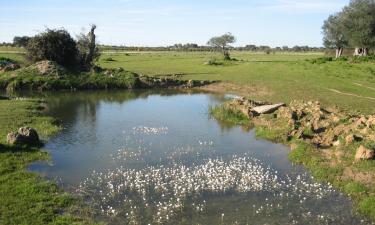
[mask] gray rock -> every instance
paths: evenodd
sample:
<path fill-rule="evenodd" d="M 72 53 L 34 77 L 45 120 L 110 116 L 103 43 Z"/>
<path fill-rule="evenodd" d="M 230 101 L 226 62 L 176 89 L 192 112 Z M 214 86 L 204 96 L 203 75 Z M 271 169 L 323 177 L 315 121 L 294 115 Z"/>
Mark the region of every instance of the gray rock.
<path fill-rule="evenodd" d="M 268 105 L 258 106 L 251 109 L 251 111 L 257 114 L 267 114 L 275 112 L 276 110 L 283 106 L 285 106 L 285 104 L 283 103 L 278 103 L 280 104 Z"/>
<path fill-rule="evenodd" d="M 7 140 L 8 144 L 17 145 L 36 145 L 40 144 L 40 141 L 39 136 L 36 130 L 32 128 L 26 127 L 22 127 L 17 131 L 19 132 L 12 132 L 7 135 Z"/>

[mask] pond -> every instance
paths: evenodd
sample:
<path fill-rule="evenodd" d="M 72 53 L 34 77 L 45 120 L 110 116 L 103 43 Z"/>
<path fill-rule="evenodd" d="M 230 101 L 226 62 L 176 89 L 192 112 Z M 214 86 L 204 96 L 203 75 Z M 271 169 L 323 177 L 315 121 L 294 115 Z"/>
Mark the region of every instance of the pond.
<path fill-rule="evenodd" d="M 29 169 L 38 172 L 48 178 L 57 180 L 63 188 L 75 194 L 81 195 L 95 210 L 97 218 L 113 224 L 289 224 L 369 224 L 369 222 L 352 211 L 352 202 L 348 197 L 332 188 L 330 184 L 318 183 L 302 167 L 290 164 L 287 156 L 290 149 L 285 146 L 258 139 L 250 128 L 229 125 L 215 120 L 209 116 L 209 107 L 222 102 L 230 96 L 202 93 L 156 90 L 152 91 L 113 91 L 62 93 L 49 94 L 45 96 L 48 102 L 46 113 L 60 120 L 64 129 L 57 135 L 49 140 L 45 147 L 52 155 L 51 163 L 35 163 Z"/>

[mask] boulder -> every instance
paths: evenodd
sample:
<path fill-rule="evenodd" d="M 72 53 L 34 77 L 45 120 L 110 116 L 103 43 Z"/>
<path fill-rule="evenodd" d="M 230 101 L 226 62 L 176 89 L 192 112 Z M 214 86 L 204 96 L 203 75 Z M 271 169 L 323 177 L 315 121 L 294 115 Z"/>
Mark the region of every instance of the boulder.
<path fill-rule="evenodd" d="M 374 150 L 370 149 L 367 148 L 362 145 L 357 149 L 355 157 L 355 161 L 368 160 L 370 160 L 374 158 L 375 156 L 375 154 Z"/>
<path fill-rule="evenodd" d="M 281 107 L 286 105 L 283 103 L 277 103 L 279 104 L 268 105 L 258 106 L 251 109 L 252 112 L 254 112 L 254 114 L 259 114 L 257 115 L 263 114 L 267 114 L 272 113 L 279 109 Z"/>
<path fill-rule="evenodd" d="M 36 130 L 32 128 L 26 127 L 22 127 L 17 131 L 19 132 L 12 132 L 7 135 L 7 140 L 8 144 L 17 145 L 29 145 L 33 146 L 41 144 L 40 143 L 40 141 L 39 136 Z"/>

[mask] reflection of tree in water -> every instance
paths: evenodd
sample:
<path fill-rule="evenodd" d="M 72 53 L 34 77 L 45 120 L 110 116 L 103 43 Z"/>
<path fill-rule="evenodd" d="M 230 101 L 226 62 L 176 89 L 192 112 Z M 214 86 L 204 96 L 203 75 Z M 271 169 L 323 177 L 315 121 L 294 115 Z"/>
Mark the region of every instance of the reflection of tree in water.
<path fill-rule="evenodd" d="M 46 114 L 64 122 L 64 124 L 72 124 L 76 122 L 79 115 L 82 118 L 83 115 L 85 120 L 91 121 L 94 125 L 96 121 L 96 116 L 98 104 L 103 103 L 111 103 L 124 104 L 125 102 L 137 99 L 146 99 L 152 95 L 169 96 L 174 96 L 190 94 L 202 94 L 202 92 L 192 90 L 174 89 L 160 89 L 154 90 L 151 89 L 147 90 L 126 90 L 90 91 L 66 92 L 62 91 L 53 93 L 54 92 L 46 92 L 40 93 L 36 92 L 20 93 L 12 93 L 12 96 L 20 97 L 24 96 L 42 98 L 47 100 L 47 105 Z M 218 102 L 223 101 L 223 96 L 219 95 L 209 95 L 210 100 Z"/>

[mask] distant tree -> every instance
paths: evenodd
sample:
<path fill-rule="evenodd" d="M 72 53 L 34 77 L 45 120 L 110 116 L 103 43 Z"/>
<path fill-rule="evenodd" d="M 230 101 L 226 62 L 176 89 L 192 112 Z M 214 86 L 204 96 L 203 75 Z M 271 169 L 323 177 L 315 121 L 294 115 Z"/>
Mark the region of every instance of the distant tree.
<path fill-rule="evenodd" d="M 78 66 L 78 50 L 76 46 L 76 42 L 65 29 L 45 29 L 47 30 L 31 38 L 28 42 L 26 48 L 27 52 L 27 56 L 30 60 L 34 62 L 42 60 L 49 60 L 54 61 L 63 66 L 72 68 Z"/>
<path fill-rule="evenodd" d="M 221 36 L 215 37 L 214 37 L 209 40 L 207 44 L 216 48 L 220 48 L 224 56 L 224 59 L 229 60 L 230 58 L 229 49 L 228 51 L 229 44 L 235 43 L 236 39 L 231 33 L 227 33 Z"/>
<path fill-rule="evenodd" d="M 246 50 L 255 51 L 257 50 L 257 46 L 255 45 L 247 45 L 245 46 Z"/>
<path fill-rule="evenodd" d="M 282 49 L 284 51 L 289 51 L 289 47 L 287 46 L 283 46 Z"/>
<path fill-rule="evenodd" d="M 335 49 L 336 51 L 336 58 L 338 58 L 342 56 L 343 50 L 348 44 L 348 40 L 345 34 L 345 28 L 343 22 L 343 18 L 342 13 L 336 13 L 338 14 L 331 15 L 324 23 L 322 28 L 324 37 L 323 38 L 323 42 L 325 47 L 329 49 Z"/>
<path fill-rule="evenodd" d="M 15 36 L 13 39 L 13 45 L 21 47 L 26 47 L 28 43 L 28 42 L 30 39 L 30 37 L 26 36 Z"/>
<path fill-rule="evenodd" d="M 77 36 L 77 46 L 79 53 L 79 55 L 80 63 L 84 70 L 89 70 L 94 66 L 94 62 L 100 57 L 99 49 L 96 42 L 96 34 L 95 36 L 96 25 L 91 25 L 90 33 L 86 34 L 82 33 Z"/>
<path fill-rule="evenodd" d="M 356 48 L 355 55 L 362 55 L 367 56 L 369 49 L 375 47 L 375 0 L 351 0 L 348 6 L 344 7 L 342 14 L 343 23 L 345 35 L 347 36 L 350 45 Z"/>

